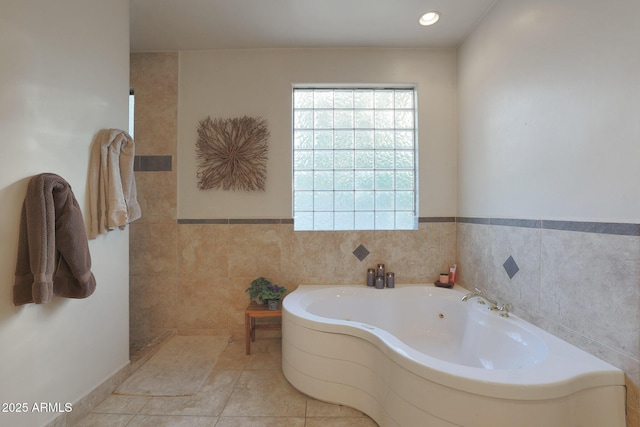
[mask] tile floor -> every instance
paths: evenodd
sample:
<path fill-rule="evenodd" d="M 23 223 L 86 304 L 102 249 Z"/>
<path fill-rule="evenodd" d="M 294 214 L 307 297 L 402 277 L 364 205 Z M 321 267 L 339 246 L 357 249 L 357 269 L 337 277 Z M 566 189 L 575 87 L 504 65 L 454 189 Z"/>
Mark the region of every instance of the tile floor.
<path fill-rule="evenodd" d="M 354 409 L 318 401 L 299 392 L 288 383 L 281 370 L 281 338 L 258 338 L 252 345 L 252 355 L 246 356 L 244 343 L 240 340 L 230 343 L 215 364 L 207 380 L 196 395 L 185 397 L 155 397 L 110 395 L 74 427 L 183 427 L 377 427 L 376 423 L 365 415 Z"/>

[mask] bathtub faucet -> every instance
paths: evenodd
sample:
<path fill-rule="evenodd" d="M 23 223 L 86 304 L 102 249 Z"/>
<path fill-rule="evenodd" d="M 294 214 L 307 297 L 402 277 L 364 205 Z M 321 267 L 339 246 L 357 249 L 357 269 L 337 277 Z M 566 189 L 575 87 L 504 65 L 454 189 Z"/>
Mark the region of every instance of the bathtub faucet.
<path fill-rule="evenodd" d="M 497 310 L 498 310 L 501 317 L 509 317 L 509 311 L 511 308 L 510 304 L 506 304 L 506 303 L 498 307 Z"/>
<path fill-rule="evenodd" d="M 468 301 L 474 298 L 478 298 L 478 303 L 483 304 L 487 304 L 489 309 L 493 311 L 502 310 L 498 306 L 497 302 L 488 298 L 484 296 L 482 291 L 476 287 L 474 292 L 470 292 L 462 297 L 462 301 Z"/>

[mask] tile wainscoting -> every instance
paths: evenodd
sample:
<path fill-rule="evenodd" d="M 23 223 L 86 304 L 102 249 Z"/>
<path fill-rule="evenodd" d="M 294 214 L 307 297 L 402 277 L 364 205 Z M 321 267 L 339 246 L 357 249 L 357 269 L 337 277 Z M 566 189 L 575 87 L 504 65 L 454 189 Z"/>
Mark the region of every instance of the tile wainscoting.
<path fill-rule="evenodd" d="M 244 310 L 249 299 L 245 289 L 255 277 L 264 276 L 292 291 L 300 284 L 336 283 L 343 284 L 365 283 L 367 268 L 385 262 L 388 271 L 396 272 L 396 283 L 424 283 L 432 281 L 454 261 L 456 252 L 456 220 L 449 221 L 424 219 L 417 230 L 399 231 L 332 231 L 314 232 L 294 231 L 291 220 L 228 219 L 222 220 L 180 220 L 173 222 L 143 222 L 131 224 L 130 252 L 131 296 L 131 330 L 134 337 L 152 335 L 170 329 L 180 334 L 230 334 L 239 339 L 243 336 Z M 352 252 L 361 244 L 370 252 L 362 261 Z"/>
<path fill-rule="evenodd" d="M 628 426 L 640 426 L 639 412 L 640 400 L 638 389 L 640 382 L 640 229 L 638 224 L 513 219 L 457 218 L 457 255 L 460 284 L 467 288 L 478 287 L 494 299 L 512 304 L 514 313 L 530 322 L 624 370 L 627 377 L 627 394 Z"/>

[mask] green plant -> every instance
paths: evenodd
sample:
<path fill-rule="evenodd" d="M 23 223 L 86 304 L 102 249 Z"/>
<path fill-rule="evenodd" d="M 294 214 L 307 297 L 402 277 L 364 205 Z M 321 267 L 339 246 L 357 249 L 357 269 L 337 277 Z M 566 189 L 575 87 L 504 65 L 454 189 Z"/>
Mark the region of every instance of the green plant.
<path fill-rule="evenodd" d="M 249 286 L 246 290 L 249 294 L 251 298 L 259 298 L 263 290 L 266 286 L 271 285 L 270 281 L 264 277 L 259 277 L 251 282 Z"/>
<path fill-rule="evenodd" d="M 251 282 L 249 286 L 246 290 L 249 294 L 251 298 L 257 298 L 263 301 L 274 299 L 280 299 L 283 294 L 287 292 L 286 288 L 275 285 L 271 281 L 264 277 L 259 277 Z"/>
<path fill-rule="evenodd" d="M 265 287 L 260 297 L 263 300 L 277 300 L 282 298 L 283 294 L 287 292 L 286 288 L 271 284 Z"/>

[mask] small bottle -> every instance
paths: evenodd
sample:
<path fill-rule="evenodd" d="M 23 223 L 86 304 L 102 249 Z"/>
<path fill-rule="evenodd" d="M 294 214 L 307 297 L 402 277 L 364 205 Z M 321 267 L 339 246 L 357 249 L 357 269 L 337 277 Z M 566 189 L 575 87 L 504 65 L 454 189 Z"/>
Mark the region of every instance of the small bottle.
<path fill-rule="evenodd" d="M 452 264 L 449 269 L 449 281 L 451 284 L 455 284 L 456 282 L 456 276 L 457 264 Z"/>

